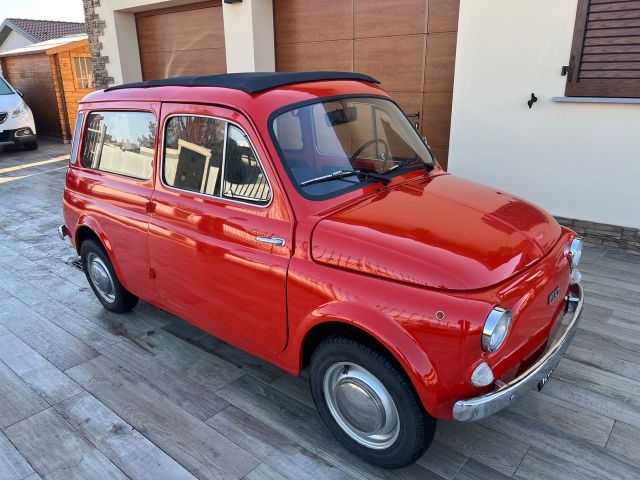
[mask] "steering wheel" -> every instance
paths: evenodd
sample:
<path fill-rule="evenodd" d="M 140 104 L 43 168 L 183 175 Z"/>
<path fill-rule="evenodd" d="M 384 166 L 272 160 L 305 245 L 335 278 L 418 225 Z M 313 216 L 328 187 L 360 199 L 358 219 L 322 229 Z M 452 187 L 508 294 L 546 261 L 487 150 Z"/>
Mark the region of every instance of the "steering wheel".
<path fill-rule="evenodd" d="M 383 145 L 385 150 L 383 158 L 384 162 L 383 167 L 383 171 L 386 170 L 387 164 L 390 159 L 390 151 L 388 143 L 383 139 L 375 138 L 368 141 L 358 148 L 355 152 L 349 159 L 349 163 L 352 164 L 355 159 L 367 148 L 372 145 L 379 143 Z"/>

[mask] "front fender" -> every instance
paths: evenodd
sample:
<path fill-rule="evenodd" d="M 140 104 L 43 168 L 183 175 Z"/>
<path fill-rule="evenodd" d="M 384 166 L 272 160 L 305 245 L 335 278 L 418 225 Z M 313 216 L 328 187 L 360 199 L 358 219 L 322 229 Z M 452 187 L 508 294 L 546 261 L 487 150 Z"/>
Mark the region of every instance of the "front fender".
<path fill-rule="evenodd" d="M 321 306 L 310 313 L 290 331 L 290 340 L 285 351 L 281 355 L 282 364 L 293 374 L 298 374 L 303 366 L 303 352 L 305 341 L 310 331 L 319 325 L 335 322 L 351 326 L 364 332 L 376 339 L 391 354 L 404 370 L 415 388 L 424 406 L 431 415 L 440 416 L 438 405 L 441 401 L 436 393 L 441 390 L 440 379 L 427 354 L 410 334 L 392 318 L 380 311 L 363 304 L 336 301 Z"/>

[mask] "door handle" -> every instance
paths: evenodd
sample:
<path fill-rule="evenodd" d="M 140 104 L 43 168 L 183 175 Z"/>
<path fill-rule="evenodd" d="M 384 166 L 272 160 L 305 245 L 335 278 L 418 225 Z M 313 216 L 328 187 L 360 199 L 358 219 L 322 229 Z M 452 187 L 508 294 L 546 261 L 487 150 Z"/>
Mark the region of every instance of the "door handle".
<path fill-rule="evenodd" d="M 273 237 L 256 237 L 256 241 L 273 245 L 278 246 L 285 246 L 286 242 L 283 238 Z"/>

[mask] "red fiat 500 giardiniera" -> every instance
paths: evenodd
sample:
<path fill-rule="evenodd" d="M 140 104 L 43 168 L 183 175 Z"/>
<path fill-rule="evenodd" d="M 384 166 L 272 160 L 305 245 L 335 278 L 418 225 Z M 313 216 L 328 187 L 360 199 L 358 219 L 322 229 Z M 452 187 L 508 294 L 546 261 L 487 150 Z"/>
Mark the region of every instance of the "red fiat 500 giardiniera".
<path fill-rule="evenodd" d="M 429 148 L 399 108 L 371 77 L 354 73 L 320 72 L 312 73 L 257 73 L 178 78 L 124 85 L 89 94 L 80 104 L 64 197 L 64 224 L 59 230 L 78 250 L 88 281 L 104 308 L 118 313 L 132 309 L 140 297 L 219 337 L 296 375 L 309 366 L 312 396 L 327 427 L 345 447 L 373 464 L 399 468 L 416 460 L 432 441 L 437 417 L 469 422 L 496 413 L 532 388 L 541 388 L 564 353 L 575 332 L 583 303 L 578 268 L 582 241 L 539 208 L 515 196 L 450 175 L 438 166 Z"/>

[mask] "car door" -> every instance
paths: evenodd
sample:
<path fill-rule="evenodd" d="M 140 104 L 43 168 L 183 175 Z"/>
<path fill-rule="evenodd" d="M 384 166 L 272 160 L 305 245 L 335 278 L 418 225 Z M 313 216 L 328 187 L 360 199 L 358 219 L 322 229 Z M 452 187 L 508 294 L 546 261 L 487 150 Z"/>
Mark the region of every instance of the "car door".
<path fill-rule="evenodd" d="M 246 119 L 237 112 L 212 106 L 173 104 L 162 104 L 161 166 L 158 170 L 150 218 L 149 246 L 151 266 L 157 291 L 167 309 L 209 332 L 234 344 L 258 354 L 281 351 L 285 347 L 287 333 L 286 304 L 286 274 L 291 253 L 292 224 L 290 215 L 261 142 Z"/>
<path fill-rule="evenodd" d="M 76 208 L 84 213 L 79 222 L 88 226 L 101 236 L 121 282 L 129 291 L 142 298 L 151 299 L 155 293 L 154 285 L 149 275 L 149 263 L 147 239 L 148 219 L 147 205 L 153 193 L 153 176 L 157 118 L 160 108 L 160 103 L 128 102 L 126 108 L 116 108 L 99 104 L 92 105 L 84 114 L 85 122 L 83 133 L 82 151 L 78 162 L 72 164 L 67 181 L 67 189 L 74 192 L 71 200 Z"/>

